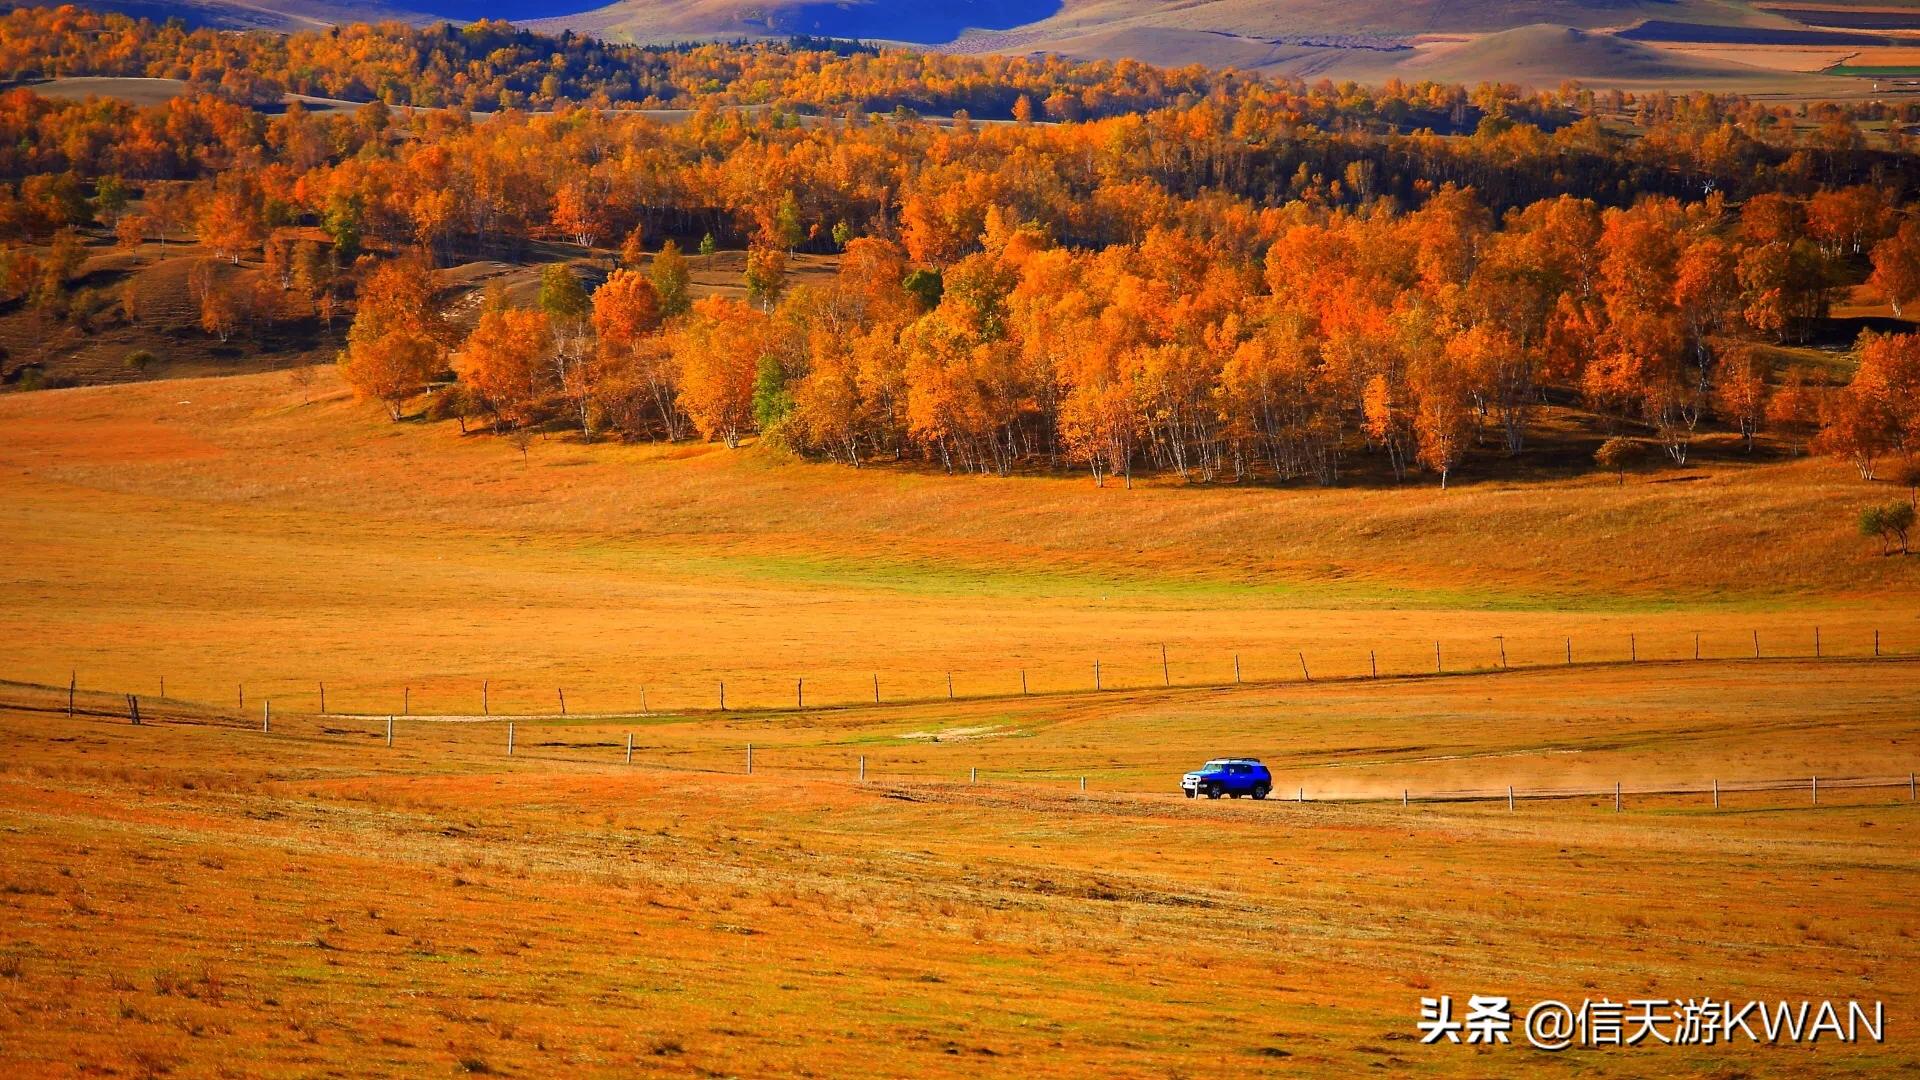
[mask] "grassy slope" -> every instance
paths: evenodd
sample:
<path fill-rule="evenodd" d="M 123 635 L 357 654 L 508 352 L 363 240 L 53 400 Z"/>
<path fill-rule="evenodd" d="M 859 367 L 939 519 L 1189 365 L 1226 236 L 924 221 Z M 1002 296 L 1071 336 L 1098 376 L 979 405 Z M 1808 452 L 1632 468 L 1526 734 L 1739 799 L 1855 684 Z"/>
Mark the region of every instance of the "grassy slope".
<path fill-rule="evenodd" d="M 1429 670 L 1438 639 L 1450 669 L 1494 664 L 1500 634 L 1514 664 L 1560 660 L 1571 635 L 1580 659 L 1639 656 L 1690 656 L 1697 631 L 1708 655 L 1744 655 L 1757 628 L 1769 654 L 1810 651 L 1816 623 L 1828 652 L 1867 652 L 1877 628 L 1890 649 L 1920 649 L 1916 559 L 1880 558 L 1851 529 L 1859 505 L 1890 496 L 1829 461 L 1676 470 L 1618 487 L 1603 477 L 1336 490 L 1189 488 L 1170 482 L 1097 490 L 1080 477 L 951 478 L 916 470 L 800 465 L 753 450 L 537 442 L 526 461 L 500 440 L 459 436 L 452 425 L 386 424 L 322 374 L 304 389 L 287 373 L 52 392 L 0 399 L 0 524 L 18 572 L 0 586 L 0 671 L 52 683 L 79 667 L 84 686 L 153 690 L 164 675 L 176 695 L 227 701 L 239 681 L 305 709 L 326 679 L 340 708 L 388 712 L 408 686 L 419 711 L 470 712 L 486 678 L 501 709 L 546 709 L 564 687 L 581 710 L 630 709 L 645 686 L 659 706 L 710 705 L 723 678 L 733 705 L 788 703 L 801 676 L 813 701 L 861 700 L 879 673 L 888 697 L 944 695 L 948 671 L 961 694 L 1011 691 L 1024 667 L 1035 690 L 1085 688 L 1098 658 L 1108 687 L 1159 682 L 1161 642 L 1176 682 L 1225 681 L 1238 653 L 1248 678 L 1294 678 L 1303 649 L 1321 676 L 1365 672 L 1372 651 L 1384 671 Z"/>
<path fill-rule="evenodd" d="M 1704 88 L 1813 96 L 1849 95 L 1854 89 L 1848 81 L 1761 69 L 1747 64 L 1660 50 L 1640 50 L 1600 33 L 1591 41 L 1552 38 L 1529 30 L 1602 30 L 1630 26 L 1650 18 L 1715 26 L 1800 27 L 1799 23 L 1745 4 L 1708 0 L 1657 3 L 1538 0 L 1420 5 L 1292 0 L 1281 5 L 1259 0 L 1219 0 L 1201 5 L 1157 0 L 1071 0 L 1056 11 L 1011 29 L 970 31 L 952 47 L 964 52 L 1051 53 L 1090 59 L 1128 58 L 1168 66 L 1228 66 L 1311 80 L 1323 77 L 1377 83 L 1393 78 L 1477 81 L 1508 80 L 1550 91 L 1567 79 L 1632 89 Z M 625 0 L 605 8 L 549 21 L 547 27 L 569 26 L 626 40 L 665 42 L 696 36 L 727 38 L 763 32 L 756 20 L 766 11 L 801 5 Z M 1383 40 L 1411 41 L 1426 35 L 1487 35 L 1438 59 L 1420 50 L 1380 50 Z M 891 37 L 884 4 L 872 4 L 874 38 Z"/>
<path fill-rule="evenodd" d="M 1457 48 L 1434 52 L 1400 65 L 1404 71 L 1441 82 L 1492 78 L 1546 88 L 1557 78 L 1618 85 L 1692 80 L 1708 85 L 1729 80 L 1743 80 L 1757 85 L 1767 76 L 1752 68 L 1698 59 L 1609 35 L 1556 25 L 1536 24 L 1489 34 Z M 1794 84 L 1811 85 L 1813 81 L 1779 74 L 1781 88 Z"/>
<path fill-rule="evenodd" d="M 391 751 L 361 722 L 290 717 L 270 736 L 237 719 L 148 703 L 150 726 L 62 714 L 52 695 L 0 686 L 0 820 L 9 849 L 0 871 L 0 1063 L 21 1074 L 116 1073 L 637 1075 L 1190 1075 L 1284 1065 L 1303 1075 L 1512 1075 L 1562 1061 L 1585 1075 L 1889 1075 L 1920 1066 L 1913 1037 L 1898 1021 L 1920 1005 L 1912 885 L 1919 818 L 1901 792 L 1830 792 L 1817 811 L 1793 795 L 1634 800 L 1617 816 L 1604 800 L 1428 807 L 1189 803 L 1165 793 L 1124 795 L 1125 776 L 1099 776 L 1087 797 L 1058 781 L 1010 782 L 1023 765 L 1108 753 L 1135 760 L 1185 747 L 1196 711 L 1234 730 L 1285 700 L 1271 691 L 1035 703 L 1034 737 L 932 742 L 900 739 L 907 726 L 992 723 L 982 705 L 818 716 L 738 775 L 741 720 L 676 722 L 641 730 L 641 765 L 618 766 L 618 725 L 521 725 L 519 756 L 501 756 L 498 726 L 404 722 Z M 1274 740 L 1276 764 L 1326 777 L 1325 759 L 1399 763 L 1384 780 L 1420 775 L 1408 732 L 1429 749 L 1482 750 L 1483 778 L 1586 750 L 1607 767 L 1686 756 L 1698 767 L 1842 766 L 1847 750 L 1911 758 L 1915 686 L 1904 666 L 1707 665 L 1679 676 L 1622 670 L 1576 681 L 1533 678 L 1489 718 L 1486 679 L 1460 678 L 1381 688 L 1374 699 L 1313 690 L 1299 750 Z M 1422 1047 L 1414 1040 L 1419 997 L 1441 993 L 1555 997 L 1859 998 L 1887 1003 L 1888 1046 L 1644 1048 L 1544 1057 L 1523 1048 Z M 1848 737 L 1781 715 L 1816 680 L 1831 682 Z M 657 769 L 723 743 L 736 752 L 721 774 Z M 1000 767 L 980 788 L 954 782 L 956 767 L 983 758 Z M 901 779 L 906 754 L 930 758 L 947 781 Z M 876 776 L 864 786 L 849 777 L 852 751 L 874 755 Z M 1542 752 L 1540 724 L 1562 714 L 1558 752 Z M 81 697 L 82 709 L 117 709 L 105 695 Z"/>

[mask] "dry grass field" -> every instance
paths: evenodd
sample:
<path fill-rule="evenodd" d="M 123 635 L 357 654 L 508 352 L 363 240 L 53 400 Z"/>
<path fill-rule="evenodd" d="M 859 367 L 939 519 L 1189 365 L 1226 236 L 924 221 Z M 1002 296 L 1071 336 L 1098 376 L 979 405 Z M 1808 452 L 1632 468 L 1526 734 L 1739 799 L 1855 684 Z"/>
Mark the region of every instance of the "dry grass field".
<path fill-rule="evenodd" d="M 1357 694 L 1333 686 L 1092 695 L 760 717 L 521 722 L 511 759 L 499 724 L 401 721 L 389 748 L 380 722 L 284 715 L 264 734 L 248 719 L 150 700 L 144 727 L 125 724 L 119 699 L 83 694 L 68 720 L 63 693 L 0 686 L 0 824 L 8 833 L 0 880 L 0 1057 L 16 1075 L 1217 1075 L 1220 1071 L 1481 1076 L 1563 1068 L 1574 1075 L 1891 1076 L 1920 1068 L 1908 1020 L 1920 1003 L 1920 919 L 1912 905 L 1920 815 L 1903 789 L 1729 796 L 1717 812 L 1700 797 L 1594 799 L 1437 805 L 1189 802 L 1167 791 L 1176 771 L 1224 744 L 1264 751 L 1284 778 L 1318 788 L 1446 781 L 1462 761 L 1476 779 L 1647 771 L 1661 778 L 1818 768 L 1882 771 L 1920 750 L 1920 692 L 1908 661 L 1724 663 L 1386 682 Z M 1415 1035 L 1421 996 L 1855 998 L 1886 1003 L 1886 1045 L 1647 1047 L 1546 1054 L 1522 1047 L 1421 1046 Z M 748 738 L 764 749 L 748 776 L 738 749 Z M 1066 772 L 1099 764 L 1084 795 Z M 636 733 L 636 763 L 622 765 L 622 733 Z"/>
<path fill-rule="evenodd" d="M 1889 1076 L 1920 1070 L 1910 1022 L 1920 1004 L 1920 813 L 1902 786 L 1846 787 L 1920 768 L 1920 558 L 1884 557 L 1852 532 L 1857 506 L 1898 495 L 1830 462 L 1707 446 L 1696 465 L 1612 480 L 1567 459 L 1527 478 L 1333 489 L 1190 487 L 1164 480 L 1098 490 L 1081 477 L 958 478 L 900 464 L 859 469 L 798 463 L 756 447 L 584 445 L 557 435 L 519 451 L 447 424 L 388 423 L 319 369 L 6 395 L 0 414 L 0 686 L 0 1072 L 19 1075 L 1200 1075 L 1239 1070 L 1479 1076 L 1558 1068 L 1580 1075 Z M 1418 1044 L 1421 996 L 1847 998 L 1886 1002 L 1887 1044 L 1539 1051 Z M 1220 754 L 1261 755 L 1289 800 L 1189 802 L 1173 791 L 1181 771 Z M 1619 781 L 1628 798 L 1399 802 L 1400 793 L 1604 791 Z M 1817 776 L 1823 787 L 1748 792 L 1742 782 Z M 124 694 L 140 694 L 144 726 L 126 723 Z"/>
<path fill-rule="evenodd" d="M 0 581 L 0 673 L 29 681 L 152 694 L 223 704 L 272 698 L 288 711 L 315 711 L 321 681 L 332 712 L 478 713 L 483 681 L 494 713 L 556 711 L 561 689 L 575 712 L 629 711 L 715 706 L 724 680 L 730 706 L 788 706 L 802 678 L 810 703 L 871 701 L 876 674 L 885 700 L 946 696 L 1017 692 L 1022 669 L 1035 692 L 1091 688 L 1096 660 L 1104 688 L 1231 682 L 1236 654 L 1246 680 L 1300 679 L 1302 652 L 1314 677 L 1433 671 L 1435 641 L 1445 670 L 1498 666 L 1502 643 L 1513 666 L 1577 660 L 1692 657 L 1751 656 L 1756 630 L 1765 656 L 1811 654 L 1816 625 L 1826 654 L 1870 655 L 1876 630 L 1886 651 L 1920 651 L 1920 559 L 1882 556 L 1852 529 L 1859 505 L 1896 496 L 1823 459 L 1746 464 L 1734 449 L 1717 464 L 1635 475 L 1623 487 L 1570 461 L 1559 478 L 1317 490 L 1186 487 L 1166 481 L 1097 490 L 1082 477 L 960 478 L 893 466 L 862 469 L 795 463 L 749 447 L 583 445 L 555 437 L 521 455 L 501 439 L 459 435 L 453 424 L 389 423 L 342 392 L 324 366 L 306 383 L 293 372 L 58 391 L 0 398 L 0 521 L 11 569 Z"/>

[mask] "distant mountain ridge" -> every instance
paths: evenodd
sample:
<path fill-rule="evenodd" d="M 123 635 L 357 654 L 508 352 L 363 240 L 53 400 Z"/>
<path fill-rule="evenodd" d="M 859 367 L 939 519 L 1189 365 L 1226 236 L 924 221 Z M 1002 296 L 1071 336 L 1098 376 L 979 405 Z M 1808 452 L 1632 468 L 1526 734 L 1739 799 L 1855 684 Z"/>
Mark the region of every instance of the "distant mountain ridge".
<path fill-rule="evenodd" d="M 803 35 L 901 43 L 948 52 L 1055 53 L 1082 59 L 1133 59 L 1165 66 L 1231 67 L 1302 78 L 1519 82 L 1546 90 L 1569 78 L 1598 86 L 1734 89 L 1794 94 L 1837 93 L 1860 83 L 1813 73 L 1840 63 L 1876 64 L 1856 53 L 1885 46 L 1920 53 L 1920 7 L 1904 12 L 1852 1 L 1773 7 L 1709 0 L 1243 0 L 969 0 L 931 5 L 900 0 L 620 0 L 598 7 L 593 0 L 512 0 L 504 5 L 470 0 L 99 0 L 86 5 L 158 20 L 173 17 L 220 27 L 289 29 L 388 19 L 420 23 L 502 18 L 550 32 L 574 30 L 621 42 L 655 43 Z M 1872 30 L 1834 30 L 1865 21 Z"/>

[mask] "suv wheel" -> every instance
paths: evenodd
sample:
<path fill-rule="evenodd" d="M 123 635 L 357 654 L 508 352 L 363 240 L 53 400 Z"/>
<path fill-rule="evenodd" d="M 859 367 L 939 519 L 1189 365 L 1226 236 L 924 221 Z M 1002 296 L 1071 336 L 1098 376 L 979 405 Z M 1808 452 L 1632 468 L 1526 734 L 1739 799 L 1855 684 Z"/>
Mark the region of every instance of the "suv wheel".
<path fill-rule="evenodd" d="M 1270 786 L 1264 783 L 1260 783 L 1255 785 L 1251 792 L 1253 798 L 1257 800 L 1264 800 L 1270 792 Z"/>
<path fill-rule="evenodd" d="M 1197 793 L 1193 788 L 1188 788 L 1183 791 L 1186 798 L 1191 799 L 1196 798 Z"/>
<path fill-rule="evenodd" d="M 1214 784 L 1209 784 L 1207 788 L 1207 798 L 1216 800 L 1220 798 L 1223 792 L 1222 786 L 1216 783 Z"/>

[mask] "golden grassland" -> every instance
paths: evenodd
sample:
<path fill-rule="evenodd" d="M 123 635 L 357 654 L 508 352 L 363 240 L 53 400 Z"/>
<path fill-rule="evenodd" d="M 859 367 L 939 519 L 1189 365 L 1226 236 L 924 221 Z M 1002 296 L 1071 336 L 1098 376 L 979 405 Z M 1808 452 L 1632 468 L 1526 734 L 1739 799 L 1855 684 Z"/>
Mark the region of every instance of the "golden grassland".
<path fill-rule="evenodd" d="M 1098 491 L 1080 477 L 990 479 L 794 463 L 764 450 L 535 443 L 528 454 L 448 425 L 386 424 L 322 369 L 0 397 L 0 678 L 0 986 L 0 1072 L 27 1075 L 1204 1075 L 1236 1070 L 1477 1076 L 1556 1068 L 1592 1075 L 1889 1075 L 1920 1068 L 1910 1022 L 1920 1004 L 1920 813 L 1904 788 L 1841 785 L 1920 767 L 1920 559 L 1880 556 L 1851 530 L 1858 505 L 1899 495 L 1830 462 L 1709 454 L 1710 463 L 1613 480 L 1568 463 L 1532 479 L 1332 489 L 1188 487 L 1164 479 Z M 1886 1046 L 1653 1048 L 1549 1054 L 1416 1043 L 1420 996 L 1854 998 L 1887 1004 Z M 1258 754 L 1303 802 L 1187 801 L 1173 791 L 1180 772 L 1220 754 Z M 1399 803 L 1398 793 L 1609 788 L 1629 798 Z M 1823 790 L 1738 791 L 1741 782 L 1818 776 Z M 1644 793 L 1722 781 L 1724 798 Z M 128 725 L 124 693 L 139 693 L 145 726 Z M 711 711 L 722 678 L 735 712 Z"/>
<path fill-rule="evenodd" d="M 1318 791 L 1509 778 L 1564 782 L 1619 774 L 1648 783 L 1811 770 L 1882 773 L 1920 748 L 1920 684 L 1907 661 L 1710 662 L 1383 681 L 1368 687 L 1241 687 L 839 710 L 790 717 L 674 717 L 518 722 L 516 755 L 505 756 L 503 724 L 402 720 L 388 748 L 382 720 L 283 715 L 263 734 L 250 718 L 148 700 L 142 728 L 124 722 L 120 698 L 82 693 L 69 720 L 62 691 L 0 686 L 0 816 L 8 851 L 0 870 L 0 1059 L 19 1074 L 1004 1075 L 1187 1076 L 1286 1068 L 1306 1074 L 1506 1075 L 1560 1066 L 1580 1075 L 1885 1076 L 1920 1067 L 1908 1024 L 1920 1000 L 1920 916 L 1912 903 L 1920 814 L 1903 789 L 1729 795 L 1717 812 L 1701 797 L 1635 797 L 1616 815 L 1608 798 L 1466 804 L 1188 802 L 1170 791 L 1179 770 L 1224 744 L 1265 753 L 1280 776 Z M 1654 1047 L 1565 1053 L 1420 1045 L 1414 1037 L 1420 996 L 1854 998 L 1886 1003 L 1887 1045 Z M 751 776 L 737 751 L 747 738 L 761 750 Z M 635 764 L 621 764 L 625 731 L 636 732 Z M 1093 763 L 1086 795 L 1071 774 Z"/>
<path fill-rule="evenodd" d="M 0 398 L 0 520 L 10 571 L 0 577 L 0 673 L 29 681 L 154 694 L 225 704 L 272 698 L 286 711 L 316 711 L 323 680 L 334 712 L 477 713 L 484 680 L 493 712 L 548 712 L 563 688 L 576 712 L 673 709 L 715 705 L 724 680 L 730 707 L 791 705 L 802 678 L 809 704 L 871 700 L 875 675 L 887 700 L 960 695 L 1017 693 L 1023 668 L 1034 692 L 1089 689 L 1097 660 L 1105 688 L 1231 682 L 1236 654 L 1247 680 L 1315 677 L 1434 670 L 1434 642 L 1447 670 L 1563 661 L 1570 636 L 1576 660 L 1685 658 L 1751 656 L 1756 630 L 1765 656 L 1811 654 L 1817 625 L 1826 654 L 1870 655 L 1876 630 L 1886 651 L 1920 651 L 1920 559 L 1882 556 L 1852 528 L 1859 506 L 1904 494 L 1830 461 L 1719 453 L 1715 463 L 1632 476 L 1624 487 L 1571 461 L 1542 478 L 1396 487 L 1364 484 L 1338 489 L 1186 486 L 1166 479 L 1096 490 L 1083 476 L 949 477 L 917 467 L 850 468 L 788 461 L 765 450 L 536 442 L 524 459 L 508 443 L 440 424 L 388 423 L 317 368 L 306 383 L 293 372 L 49 392 Z"/>

